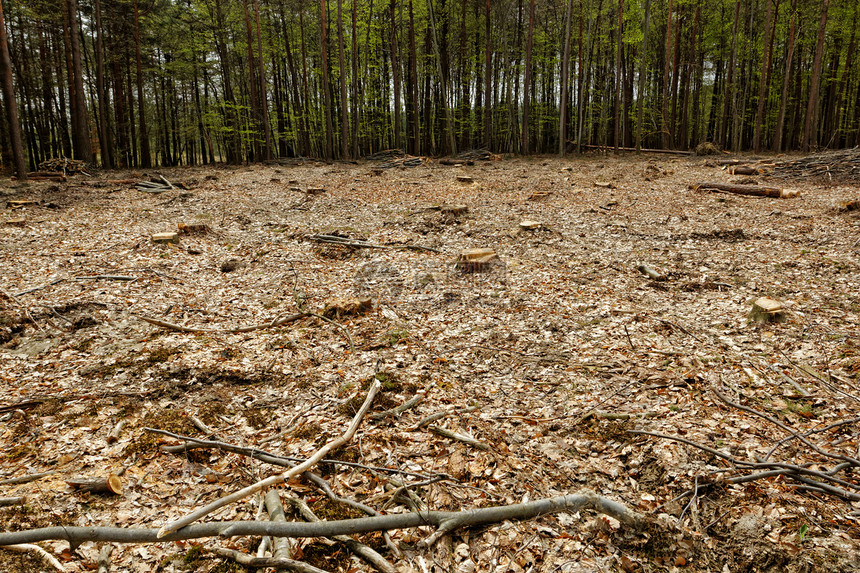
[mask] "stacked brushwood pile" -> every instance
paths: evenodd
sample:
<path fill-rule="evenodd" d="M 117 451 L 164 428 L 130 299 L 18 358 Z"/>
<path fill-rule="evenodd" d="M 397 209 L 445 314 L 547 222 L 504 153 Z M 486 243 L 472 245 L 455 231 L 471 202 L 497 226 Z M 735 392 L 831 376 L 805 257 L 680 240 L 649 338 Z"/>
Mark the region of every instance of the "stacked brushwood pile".
<path fill-rule="evenodd" d="M 767 166 L 767 174 L 773 177 L 782 179 L 819 178 L 829 181 L 860 182 L 860 148 L 856 148 L 820 153 L 800 158 L 783 160 Z"/>
<path fill-rule="evenodd" d="M 63 158 L 52 158 L 54 159 L 46 160 L 39 164 L 38 169 L 42 172 L 58 172 L 66 174 L 86 173 L 88 170 L 86 163 L 82 161 L 78 160 Z"/>
<path fill-rule="evenodd" d="M 492 153 L 488 150 L 484 149 L 474 149 L 465 151 L 457 155 L 456 158 L 460 160 L 468 160 L 497 161 L 501 160 L 501 156 Z"/>
<path fill-rule="evenodd" d="M 405 157 L 407 154 L 403 150 L 399 149 L 389 149 L 387 150 L 382 150 L 366 156 L 365 159 L 369 161 L 389 161 L 400 158 Z"/>

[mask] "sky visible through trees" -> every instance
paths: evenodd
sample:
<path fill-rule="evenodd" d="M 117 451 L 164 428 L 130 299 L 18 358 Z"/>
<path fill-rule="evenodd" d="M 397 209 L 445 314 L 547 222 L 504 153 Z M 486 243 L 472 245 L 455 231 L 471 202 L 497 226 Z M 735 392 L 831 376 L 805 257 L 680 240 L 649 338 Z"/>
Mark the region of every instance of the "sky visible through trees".
<path fill-rule="evenodd" d="M 4 91 L 0 139 L 3 167 L 10 171 L 23 162 L 32 171 L 46 158 L 73 157 L 111 168 L 234 163 L 298 156 L 349 159 L 396 147 L 415 155 L 446 155 L 481 147 L 497 153 L 566 153 L 591 145 L 688 150 L 707 140 L 727 150 L 779 151 L 850 147 L 860 144 L 860 64 L 856 58 L 860 4 L 852 0 L 443 0 L 3 0 L 1 16 L 10 60 L 0 57 Z"/>

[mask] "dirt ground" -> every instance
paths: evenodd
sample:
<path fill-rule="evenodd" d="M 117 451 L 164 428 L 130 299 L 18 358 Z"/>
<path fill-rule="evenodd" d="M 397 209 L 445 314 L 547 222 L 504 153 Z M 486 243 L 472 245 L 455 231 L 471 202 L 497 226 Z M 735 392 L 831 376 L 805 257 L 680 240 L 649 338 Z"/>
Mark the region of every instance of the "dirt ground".
<path fill-rule="evenodd" d="M 359 465 L 324 464 L 317 469 L 337 493 L 389 514 L 421 508 L 455 510 L 516 503 L 590 489 L 648 517 L 648 526 L 637 530 L 588 510 L 456 531 L 428 550 L 417 546 L 429 528 L 357 536 L 403 571 L 545 571 L 860 571 L 860 483 L 855 472 L 860 464 L 860 295 L 860 214 L 839 207 L 860 194 L 856 185 L 802 179 L 755 182 L 798 189 L 801 197 L 783 200 L 690 190 L 692 182 L 745 180 L 699 157 L 593 155 L 574 159 L 540 158 L 378 170 L 376 164 L 313 163 L 158 172 L 187 188 L 149 194 L 110 180 L 151 178 L 152 173 L 115 172 L 2 189 L 4 201 L 33 200 L 33 204 L 3 208 L 0 231 L 0 498 L 26 496 L 26 504 L 0 507 L 0 529 L 7 532 L 53 525 L 157 527 L 227 493 L 283 470 L 246 456 L 207 448 L 174 454 L 159 449 L 181 441 L 145 430 L 151 428 L 304 458 L 345 430 L 374 377 L 384 383 L 371 411 L 382 412 L 419 396 L 424 399 L 398 415 L 365 419 L 355 439 L 333 456 Z M 111 571 L 245 571 L 242 567 L 209 551 L 221 546 L 255 554 L 260 538 L 115 546 Z M 328 571 L 373 571 L 338 542 L 296 540 L 292 557 Z M 100 545 L 40 542 L 72 572 L 95 570 Z M 329 501 L 312 483 L 293 479 L 286 490 L 307 500 L 322 519 L 355 518 L 357 511 Z M 327 303 L 371 297 L 372 309 L 322 320 L 312 315 L 276 327 L 271 322 L 298 312 L 322 313 Z M 113 496 L 73 490 L 66 480 L 120 474 L 124 492 Z M 53 571 L 38 556 L 0 551 L 0 570 Z M 209 520 L 264 519 L 254 497 L 216 512 Z M 457 256 L 467 248 L 492 248 L 498 257 L 485 265 L 457 266 Z M 783 303 L 783 312 L 756 321 L 750 310 L 762 295 Z M 312 239 L 321 233 L 389 248 L 345 247 Z M 151 234 L 176 230 L 187 225 L 176 244 L 153 243 Z M 415 487 L 410 498 L 393 489 L 441 476 L 443 480 Z M 43 471 L 53 474 L 19 485 L 2 481 Z M 452 203 L 469 207 L 460 215 L 437 208 Z M 519 228 L 524 219 L 541 223 L 534 231 Z M 643 264 L 659 275 L 656 281 L 637 269 Z M 434 412 L 445 416 L 419 427 Z M 770 468 L 771 475 L 740 480 Z"/>

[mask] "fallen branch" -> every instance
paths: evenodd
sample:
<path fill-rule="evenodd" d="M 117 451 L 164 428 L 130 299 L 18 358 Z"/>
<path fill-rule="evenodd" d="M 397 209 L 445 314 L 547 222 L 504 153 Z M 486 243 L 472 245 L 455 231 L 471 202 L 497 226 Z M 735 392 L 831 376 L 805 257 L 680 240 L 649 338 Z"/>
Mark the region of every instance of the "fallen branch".
<path fill-rule="evenodd" d="M 313 235 L 308 238 L 317 242 L 343 246 L 353 248 L 363 248 L 380 249 L 399 250 L 404 249 L 430 252 L 437 253 L 443 252 L 434 248 L 418 245 L 411 244 L 403 245 L 383 245 L 371 243 L 363 240 L 353 239 L 346 237 L 341 237 L 334 235 Z"/>
<path fill-rule="evenodd" d="M 724 193 L 743 195 L 779 198 L 793 198 L 799 196 L 799 191 L 795 190 L 788 190 L 772 187 L 763 187 L 751 185 L 730 184 L 707 182 L 701 182 L 687 186 L 694 191 L 710 191 Z"/>
<path fill-rule="evenodd" d="M 37 545 L 27 544 L 0 545 L 0 549 L 3 549 L 15 552 L 24 553 L 31 552 L 37 554 L 42 559 L 59 571 L 63 572 L 67 571 L 63 565 L 58 560 L 45 550 Z"/>
<path fill-rule="evenodd" d="M 375 567 L 383 573 L 395 573 L 396 568 L 377 552 L 365 544 L 353 539 L 346 535 L 334 535 L 333 539 L 345 545 L 351 551 Z M 302 516 L 307 521 L 313 523 L 317 523 L 321 520 L 315 515 L 306 502 L 296 497 L 288 497 L 287 500 Z"/>
<path fill-rule="evenodd" d="M 113 545 L 108 544 L 101 547 L 98 558 L 97 565 L 98 566 L 97 573 L 109 573 L 110 569 L 110 556 L 113 550 Z"/>
<path fill-rule="evenodd" d="M 0 480 L 0 485 L 17 485 L 32 482 L 48 476 L 53 475 L 56 471 L 48 471 L 46 472 L 38 473 Z M 31 401 L 35 404 L 39 404 L 42 401 Z M 20 407 L 20 404 L 16 404 L 12 407 Z M 28 405 L 30 402 L 24 403 Z"/>
<path fill-rule="evenodd" d="M 223 497 L 199 509 L 184 517 L 164 525 L 158 532 L 158 538 L 163 537 L 195 522 L 220 508 L 240 500 L 271 486 L 286 482 L 291 478 L 301 474 L 315 465 L 329 452 L 337 449 L 351 440 L 368 410 L 375 396 L 381 387 L 381 383 L 377 379 L 370 388 L 364 402 L 352 421 L 346 432 L 340 437 L 327 443 L 303 463 L 281 474 L 271 476 L 234 493 Z"/>
<path fill-rule="evenodd" d="M 60 282 L 64 282 L 65 278 L 59 278 L 54 280 L 49 283 L 13 294 L 12 296 L 17 297 L 23 296 L 23 295 L 38 291 L 60 283 Z"/>
<path fill-rule="evenodd" d="M 205 440 L 173 433 L 169 431 L 146 427 L 144 431 L 156 433 L 177 439 L 186 441 L 186 443 L 172 446 L 162 446 L 161 450 L 168 453 L 181 453 L 198 448 L 217 449 L 240 455 L 245 455 L 266 463 L 283 467 L 293 467 L 297 464 L 306 462 L 307 458 L 280 456 L 263 450 L 235 445 L 219 441 Z M 400 469 L 377 466 L 372 466 L 340 460 L 328 459 L 321 459 L 319 463 L 338 465 L 387 473 L 405 475 L 428 480 L 432 476 Z"/>
<path fill-rule="evenodd" d="M 421 544 L 427 546 L 454 529 L 501 522 L 507 520 L 526 520 L 563 511 L 574 512 L 589 509 L 611 516 L 632 527 L 639 527 L 646 523 L 643 516 L 619 503 L 586 490 L 579 493 L 533 501 L 528 503 L 479 508 L 455 512 L 433 511 L 393 514 L 336 521 L 275 523 L 263 521 L 234 521 L 193 524 L 159 537 L 159 530 L 146 528 L 94 527 L 78 527 L 60 526 L 13 532 L 0 533 L 0 545 L 55 540 L 64 540 L 75 546 L 87 541 L 125 543 L 153 543 L 212 537 L 263 536 L 301 538 L 326 537 L 429 526 L 439 527 L 436 533 Z"/>
<path fill-rule="evenodd" d="M 442 428 L 435 426 L 429 426 L 428 430 L 440 436 L 448 438 L 457 441 L 459 441 L 483 451 L 488 451 L 492 448 L 489 445 L 467 435 L 461 434 Z"/>
<path fill-rule="evenodd" d="M 18 496 L 16 497 L 10 497 L 0 498 L 0 507 L 7 507 L 11 506 L 24 505 L 26 502 L 26 496 Z"/>
<path fill-rule="evenodd" d="M 328 573 L 325 571 L 302 562 L 287 558 L 263 557 L 258 557 L 227 548 L 216 548 L 211 551 L 220 556 L 231 559 L 242 565 L 253 569 L 262 568 L 274 568 L 282 570 L 286 570 L 295 571 L 299 573 Z"/>
<path fill-rule="evenodd" d="M 319 319 L 329 323 L 337 327 L 342 330 L 345 334 L 349 343 L 352 354 L 355 354 L 355 347 L 354 342 L 348 329 L 344 326 L 338 323 L 331 319 L 316 313 L 310 313 L 310 312 L 306 315 L 312 316 Z"/>
<path fill-rule="evenodd" d="M 265 496 L 265 505 L 268 512 L 270 521 L 277 523 L 285 523 L 286 519 L 282 503 L 281 502 L 279 493 L 277 489 L 270 489 Z M 290 544 L 288 538 L 277 537 L 271 540 L 273 558 L 278 559 L 290 559 Z"/>
<path fill-rule="evenodd" d="M 312 313 L 303 312 L 287 316 L 277 318 L 270 322 L 266 323 L 228 329 L 214 329 L 187 327 L 158 319 L 141 315 L 134 315 L 139 319 L 154 325 L 176 331 L 190 333 L 244 333 L 262 329 L 278 327 L 312 315 Z"/>
<path fill-rule="evenodd" d="M 382 412 L 372 414 L 369 418 L 376 420 L 380 420 L 390 416 L 396 416 L 402 413 L 420 403 L 425 397 L 421 394 L 417 394 L 409 400 L 398 406 Z"/>

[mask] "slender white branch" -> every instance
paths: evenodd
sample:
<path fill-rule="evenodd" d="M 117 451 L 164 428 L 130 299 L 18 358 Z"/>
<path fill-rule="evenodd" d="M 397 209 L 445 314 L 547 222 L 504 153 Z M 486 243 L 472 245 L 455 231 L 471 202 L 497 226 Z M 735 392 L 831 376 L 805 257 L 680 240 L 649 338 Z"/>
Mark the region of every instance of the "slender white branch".
<path fill-rule="evenodd" d="M 12 545 L 0 546 L 0 549 L 23 553 L 29 552 L 37 554 L 41 558 L 59 571 L 63 572 L 67 571 L 63 565 L 54 557 L 44 549 L 34 544 L 18 544 Z"/>
<path fill-rule="evenodd" d="M 346 432 L 340 437 L 326 444 L 304 462 L 281 474 L 275 475 L 257 482 L 243 489 L 218 499 L 186 516 L 164 525 L 158 532 L 158 537 L 161 538 L 199 520 L 224 506 L 237 502 L 269 487 L 283 483 L 295 476 L 300 475 L 314 466 L 330 452 L 337 449 L 351 440 L 369 409 L 374 398 L 381 387 L 381 383 L 376 379 L 371 386 L 364 402 L 352 421 Z"/>

